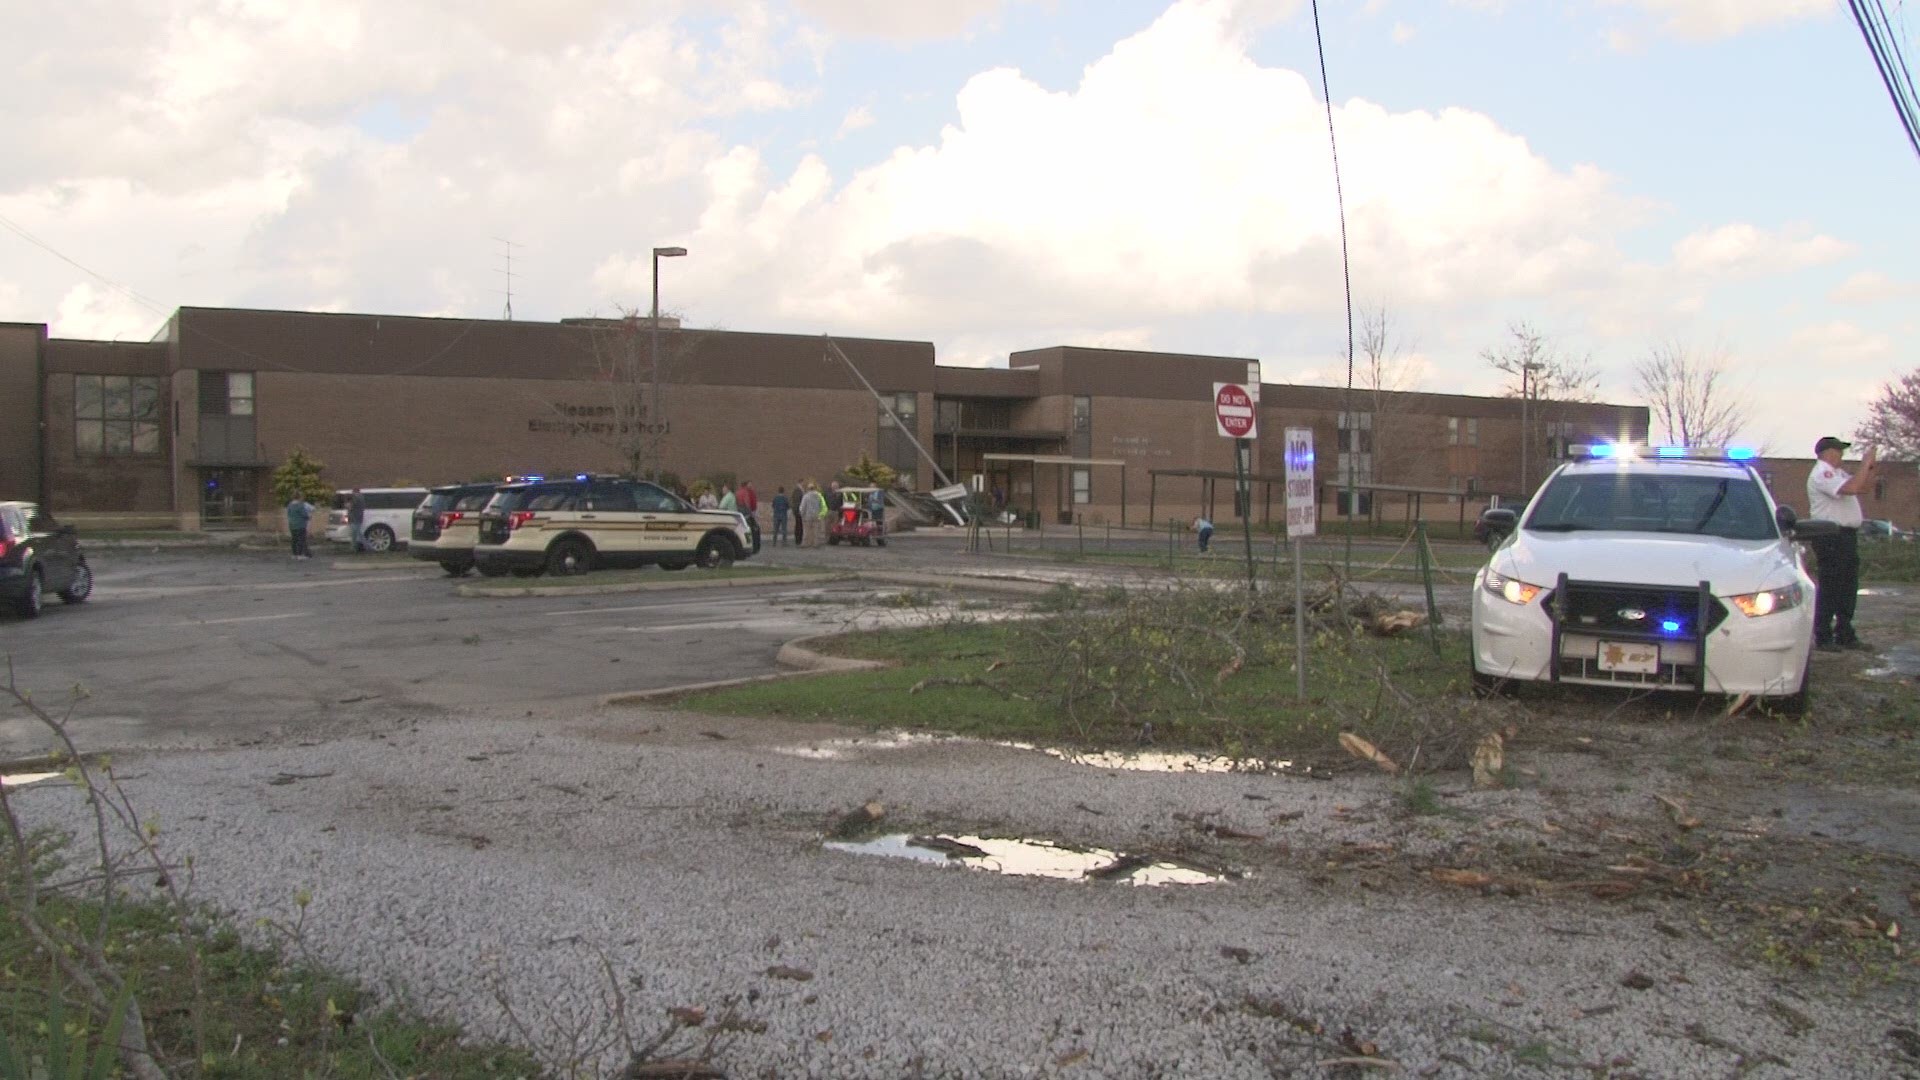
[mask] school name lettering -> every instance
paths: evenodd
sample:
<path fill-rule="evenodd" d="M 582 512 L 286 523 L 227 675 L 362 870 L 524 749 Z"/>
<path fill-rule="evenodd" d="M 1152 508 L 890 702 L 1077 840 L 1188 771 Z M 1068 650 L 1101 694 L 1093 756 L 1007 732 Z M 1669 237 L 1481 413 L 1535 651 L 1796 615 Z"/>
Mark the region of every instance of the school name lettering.
<path fill-rule="evenodd" d="M 528 431 L 537 434 L 556 434 L 570 436 L 606 436 L 638 434 L 653 435 L 671 435 L 671 421 L 652 423 L 616 419 L 616 409 L 610 406 L 556 404 L 552 409 L 556 415 L 528 418 Z"/>

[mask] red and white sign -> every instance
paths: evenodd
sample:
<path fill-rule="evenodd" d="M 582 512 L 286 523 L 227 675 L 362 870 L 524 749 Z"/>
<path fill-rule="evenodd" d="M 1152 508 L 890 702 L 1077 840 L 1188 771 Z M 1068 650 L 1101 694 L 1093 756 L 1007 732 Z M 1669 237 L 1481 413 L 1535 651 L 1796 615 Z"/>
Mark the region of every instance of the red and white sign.
<path fill-rule="evenodd" d="M 1231 438 L 1257 438 L 1256 397 L 1245 384 L 1214 383 L 1214 391 L 1217 425 L 1220 436 Z"/>

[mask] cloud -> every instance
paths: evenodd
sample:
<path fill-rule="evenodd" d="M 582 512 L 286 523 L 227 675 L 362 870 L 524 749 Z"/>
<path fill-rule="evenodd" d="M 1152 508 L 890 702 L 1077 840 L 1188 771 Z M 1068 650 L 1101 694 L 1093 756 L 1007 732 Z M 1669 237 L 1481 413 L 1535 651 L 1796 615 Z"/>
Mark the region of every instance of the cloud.
<path fill-rule="evenodd" d="M 1802 327 L 1790 336 L 1787 343 L 1788 352 L 1813 366 L 1846 365 L 1885 360 L 1894 354 L 1893 341 L 1887 335 L 1841 319 Z"/>
<path fill-rule="evenodd" d="M 1837 304 L 1871 305 L 1896 300 L 1920 299 L 1920 282 L 1899 281 L 1877 271 L 1862 271 L 1852 275 L 1828 293 L 1828 300 Z"/>
<path fill-rule="evenodd" d="M 845 37 L 869 37 L 898 40 L 923 40 L 959 36 L 976 23 L 999 13 L 1007 0 L 937 0 L 933 2 L 904 2 L 900 0 L 795 0 L 795 8 L 833 34 Z"/>
<path fill-rule="evenodd" d="M 852 133 L 872 126 L 875 122 L 874 114 L 867 106 L 861 105 L 852 109 L 845 115 L 835 136 L 836 139 L 844 138 Z"/>
<path fill-rule="evenodd" d="M 1396 44 L 1404 44 L 1412 40 L 1416 35 L 1417 31 L 1413 26 L 1402 21 L 1396 21 L 1391 29 L 1391 39 Z"/>
<path fill-rule="evenodd" d="M 1853 246 L 1824 235 L 1808 233 L 1804 227 L 1769 233 L 1747 223 L 1733 223 L 1690 234 L 1674 245 L 1674 264 L 1681 272 L 1715 276 L 1776 273 L 1831 262 L 1854 253 Z"/>
<path fill-rule="evenodd" d="M 1659 21 L 1661 29 L 1677 36 L 1695 39 L 1707 39 L 1731 36 L 1748 30 L 1828 15 L 1837 10 L 1837 0 L 1604 0 L 1610 6 L 1635 8 Z"/>

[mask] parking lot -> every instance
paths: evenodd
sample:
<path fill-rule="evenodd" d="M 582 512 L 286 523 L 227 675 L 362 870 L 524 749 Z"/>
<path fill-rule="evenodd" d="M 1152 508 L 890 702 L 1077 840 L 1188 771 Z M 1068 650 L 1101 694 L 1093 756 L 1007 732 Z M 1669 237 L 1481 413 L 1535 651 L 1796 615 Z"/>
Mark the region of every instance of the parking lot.
<path fill-rule="evenodd" d="M 303 734 L 329 734 L 396 720 L 450 715 L 478 707 L 568 713 L 605 695 L 769 673 L 782 642 L 848 626 L 856 584 L 814 583 L 717 589 L 693 587 L 605 596 L 462 598 L 456 582 L 425 565 L 321 556 L 294 563 L 278 552 L 224 549 L 100 550 L 89 552 L 98 583 L 92 600 L 76 607 L 53 602 L 38 620 L 0 620 L 0 654 L 11 658 L 16 682 L 46 704 L 60 704 L 75 685 L 91 695 L 77 717 L 75 736 L 90 749 L 138 746 L 218 746 Z M 0 720 L 0 757 L 41 748 L 45 736 L 16 715 Z"/>

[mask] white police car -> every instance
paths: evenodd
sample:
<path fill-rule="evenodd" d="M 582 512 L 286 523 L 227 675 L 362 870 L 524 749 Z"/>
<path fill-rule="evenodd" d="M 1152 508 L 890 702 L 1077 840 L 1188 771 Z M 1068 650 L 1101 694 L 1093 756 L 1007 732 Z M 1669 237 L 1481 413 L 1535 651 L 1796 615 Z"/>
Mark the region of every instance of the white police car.
<path fill-rule="evenodd" d="M 1758 695 L 1787 713 L 1804 707 L 1813 637 L 1814 588 L 1795 542 L 1835 528 L 1830 522 L 1796 522 L 1791 508 L 1777 506 L 1754 467 L 1752 451 L 1690 451 L 1682 448 L 1603 444 L 1555 470 L 1521 514 L 1496 509 L 1482 516 L 1493 532 L 1506 534 L 1476 578 L 1472 596 L 1472 661 L 1475 684 L 1486 690 L 1509 680 Z"/>

